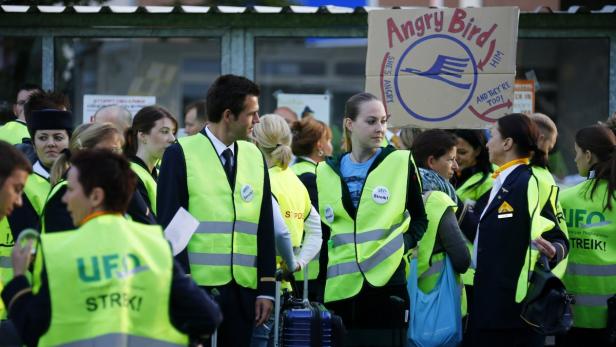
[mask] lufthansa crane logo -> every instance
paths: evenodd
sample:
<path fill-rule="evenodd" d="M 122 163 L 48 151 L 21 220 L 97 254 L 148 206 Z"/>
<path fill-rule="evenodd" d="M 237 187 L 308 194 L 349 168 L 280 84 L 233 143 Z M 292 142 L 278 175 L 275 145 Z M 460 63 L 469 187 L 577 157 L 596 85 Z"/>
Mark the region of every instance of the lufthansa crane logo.
<path fill-rule="evenodd" d="M 395 93 L 401 106 L 412 116 L 423 121 L 435 122 L 442 121 L 452 118 L 465 109 L 471 100 L 477 84 L 477 64 L 470 49 L 461 41 L 448 35 L 435 34 L 421 38 L 408 47 L 401 56 L 395 69 L 394 84 Z M 425 99 L 427 94 L 429 100 Z"/>

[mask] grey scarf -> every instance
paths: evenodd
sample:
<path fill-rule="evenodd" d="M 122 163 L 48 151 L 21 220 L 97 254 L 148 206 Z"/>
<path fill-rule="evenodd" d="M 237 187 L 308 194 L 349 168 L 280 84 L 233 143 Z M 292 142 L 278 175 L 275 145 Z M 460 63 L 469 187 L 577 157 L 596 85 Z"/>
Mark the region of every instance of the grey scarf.
<path fill-rule="evenodd" d="M 432 191 L 440 191 L 445 193 L 457 204 L 458 199 L 456 194 L 455 189 L 451 183 L 436 172 L 430 169 L 419 168 L 419 171 L 422 181 L 423 192 Z"/>

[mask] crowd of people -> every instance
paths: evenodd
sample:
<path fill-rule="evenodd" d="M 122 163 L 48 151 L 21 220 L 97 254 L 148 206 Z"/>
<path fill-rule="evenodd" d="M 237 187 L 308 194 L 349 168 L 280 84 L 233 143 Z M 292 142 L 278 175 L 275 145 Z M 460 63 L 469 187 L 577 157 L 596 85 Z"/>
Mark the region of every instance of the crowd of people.
<path fill-rule="evenodd" d="M 498 119 L 487 134 L 484 130 L 387 129 L 388 115 L 381 100 L 369 93 L 358 93 L 345 101 L 342 154 L 333 156 L 332 130 L 308 111 L 300 120 L 292 110 L 283 107 L 261 117 L 259 106 L 260 87 L 242 76 L 222 75 L 213 82 L 204 99 L 189 105 L 185 111 L 186 135 L 177 139 L 179 124 L 172 112 L 158 105 L 144 107 L 133 116 L 121 106 L 108 106 L 98 110 L 89 123 L 76 126 L 67 97 L 29 84 L 19 90 L 13 110 L 14 118 L 0 127 L 0 282 L 3 306 L 0 302 L 0 345 L 54 346 L 58 345 L 167 346 L 216 343 L 220 346 L 272 346 L 276 270 L 294 274 L 296 281 L 308 280 L 308 296 L 342 318 L 348 346 L 388 345 L 387 339 L 366 336 L 390 336 L 393 328 L 407 329 L 410 300 L 407 284 L 410 259 L 417 258 L 418 286 L 423 292 L 433 291 L 447 261 L 457 275 L 466 346 L 543 346 L 546 340 L 519 317 L 537 259 L 542 255 L 574 296 L 574 328 L 555 340 L 560 346 L 608 346 L 608 299 L 616 293 L 616 234 L 613 229 L 616 182 L 616 136 L 607 123 L 580 128 L 575 137 L 575 162 L 584 182 L 561 193 L 548 169 L 548 156 L 559 136 L 554 122 L 544 114 L 508 114 Z M 174 255 L 163 231 L 183 208 L 199 222 L 187 245 Z M 283 285 L 286 290 L 303 292 L 302 286 Z M 34 229 L 41 236 L 27 239 Z"/>

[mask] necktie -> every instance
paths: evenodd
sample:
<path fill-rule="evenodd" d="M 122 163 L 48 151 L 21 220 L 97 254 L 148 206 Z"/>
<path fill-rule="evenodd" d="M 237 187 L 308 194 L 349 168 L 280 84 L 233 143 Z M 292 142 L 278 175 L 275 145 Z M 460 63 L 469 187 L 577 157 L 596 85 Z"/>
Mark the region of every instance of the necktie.
<path fill-rule="evenodd" d="M 223 151 L 222 155 L 225 160 L 225 162 L 223 166 L 229 182 L 232 186 L 233 184 L 232 159 L 233 157 L 232 151 L 228 148 Z"/>

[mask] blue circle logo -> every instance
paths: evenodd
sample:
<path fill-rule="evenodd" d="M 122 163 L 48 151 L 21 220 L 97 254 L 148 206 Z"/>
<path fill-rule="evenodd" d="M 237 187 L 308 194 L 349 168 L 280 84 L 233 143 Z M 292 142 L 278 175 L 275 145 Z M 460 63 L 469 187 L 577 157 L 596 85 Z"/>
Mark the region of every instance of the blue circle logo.
<path fill-rule="evenodd" d="M 412 116 L 423 121 L 434 122 L 442 121 L 452 118 L 462 111 L 470 102 L 477 84 L 477 69 L 476 62 L 470 49 L 461 41 L 451 36 L 440 34 L 435 34 L 421 38 L 408 47 L 401 56 L 395 69 L 394 82 L 395 93 L 401 106 Z"/>

